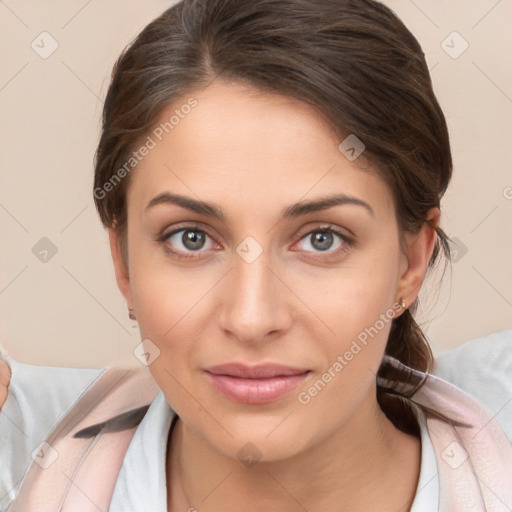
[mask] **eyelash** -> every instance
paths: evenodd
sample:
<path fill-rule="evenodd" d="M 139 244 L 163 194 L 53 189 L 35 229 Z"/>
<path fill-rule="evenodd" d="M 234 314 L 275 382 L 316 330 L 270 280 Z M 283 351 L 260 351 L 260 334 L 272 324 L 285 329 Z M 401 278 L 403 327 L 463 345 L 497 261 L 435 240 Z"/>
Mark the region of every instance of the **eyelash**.
<path fill-rule="evenodd" d="M 176 257 L 183 260 L 191 260 L 200 258 L 203 251 L 198 251 L 195 253 L 184 253 L 171 249 L 167 241 L 171 237 L 179 232 L 188 230 L 205 234 L 213 240 L 213 237 L 205 230 L 197 225 L 178 225 L 176 228 L 169 232 L 162 234 L 157 241 L 163 244 L 164 248 L 167 252 L 171 253 Z M 331 225 L 326 225 L 324 226 L 320 226 L 301 235 L 299 241 L 305 240 L 307 237 L 319 232 L 324 233 L 331 233 L 337 235 L 342 241 L 342 247 L 334 251 L 314 251 L 324 259 L 325 258 L 324 254 L 331 256 L 334 254 L 337 256 L 351 249 L 355 244 L 354 240 Z M 305 251 L 309 252 L 313 251 Z"/>

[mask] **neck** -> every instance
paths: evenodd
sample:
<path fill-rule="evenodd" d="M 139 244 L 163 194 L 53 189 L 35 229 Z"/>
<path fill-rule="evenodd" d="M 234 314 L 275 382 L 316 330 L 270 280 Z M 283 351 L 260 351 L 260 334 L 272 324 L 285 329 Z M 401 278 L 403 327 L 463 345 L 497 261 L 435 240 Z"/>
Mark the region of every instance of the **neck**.
<path fill-rule="evenodd" d="M 202 438 L 190 430 L 178 419 L 169 443 L 167 456 L 168 512 L 195 510 L 202 512 L 217 511 L 233 512 L 242 509 L 249 512 L 262 510 L 273 511 L 321 510 L 330 511 L 350 510 L 354 512 L 372 510 L 409 510 L 414 498 L 420 469 L 421 447 L 419 439 L 398 430 L 384 414 L 375 399 L 368 401 L 341 427 L 329 437 L 313 447 L 284 460 L 259 462 L 249 468 L 237 460 L 218 452 Z"/>

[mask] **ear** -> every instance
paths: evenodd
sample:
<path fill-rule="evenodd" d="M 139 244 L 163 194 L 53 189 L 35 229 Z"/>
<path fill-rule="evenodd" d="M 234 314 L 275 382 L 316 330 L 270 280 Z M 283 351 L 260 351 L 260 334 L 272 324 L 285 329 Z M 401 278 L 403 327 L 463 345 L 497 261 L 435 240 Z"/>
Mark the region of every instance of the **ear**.
<path fill-rule="evenodd" d="M 436 233 L 435 229 L 439 226 L 440 212 L 438 208 L 433 208 L 428 211 L 426 221 L 418 233 L 414 234 L 406 233 L 405 237 L 408 254 L 404 254 L 404 260 L 398 284 L 397 293 L 397 302 L 402 298 L 405 300 L 405 308 L 409 307 L 417 297 L 426 274 L 429 261 L 434 249 L 436 240 Z"/>
<path fill-rule="evenodd" d="M 108 231 L 111 253 L 114 265 L 116 280 L 119 288 L 127 303 L 128 308 L 133 306 L 130 282 L 127 263 L 125 260 L 121 247 L 118 230 L 114 227 L 109 227 Z"/>

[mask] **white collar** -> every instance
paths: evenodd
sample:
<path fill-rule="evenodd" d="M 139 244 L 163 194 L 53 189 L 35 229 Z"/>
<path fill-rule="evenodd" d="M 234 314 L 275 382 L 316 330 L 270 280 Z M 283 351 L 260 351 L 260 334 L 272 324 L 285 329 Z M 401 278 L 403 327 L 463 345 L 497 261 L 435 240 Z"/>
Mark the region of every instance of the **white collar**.
<path fill-rule="evenodd" d="M 166 457 L 169 433 L 173 420 L 177 415 L 167 402 L 163 392 L 159 391 L 135 433 L 126 454 L 113 494 L 109 512 L 167 512 Z M 434 449 L 430 439 L 423 414 L 418 416 L 421 432 L 421 465 L 417 493 L 410 512 L 437 512 L 439 505 L 439 486 L 437 464 Z"/>
<path fill-rule="evenodd" d="M 167 444 L 172 421 L 177 416 L 167 402 L 163 392 L 159 391 L 135 433 L 126 453 L 124 460 L 113 494 L 109 512 L 167 512 L 166 462 Z"/>
<path fill-rule="evenodd" d="M 427 429 L 425 416 L 419 408 L 415 410 L 420 428 L 421 438 L 421 453 L 420 474 L 415 497 L 411 507 L 410 512 L 438 512 L 439 508 L 439 482 L 437 462 L 434 448 Z"/>

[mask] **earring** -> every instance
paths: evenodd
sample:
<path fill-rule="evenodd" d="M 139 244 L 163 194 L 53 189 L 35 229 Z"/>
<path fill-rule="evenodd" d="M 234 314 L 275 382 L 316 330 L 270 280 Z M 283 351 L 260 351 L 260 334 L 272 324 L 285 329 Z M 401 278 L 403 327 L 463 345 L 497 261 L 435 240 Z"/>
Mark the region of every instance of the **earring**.
<path fill-rule="evenodd" d="M 401 298 L 400 300 L 400 304 L 403 310 L 404 309 L 406 308 L 406 302 L 404 298 Z"/>
<path fill-rule="evenodd" d="M 134 308 L 130 307 L 128 307 L 129 317 L 132 320 L 136 320 L 136 317 L 134 313 Z"/>

